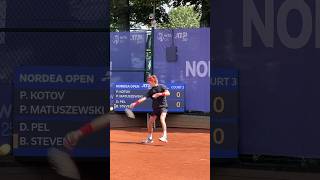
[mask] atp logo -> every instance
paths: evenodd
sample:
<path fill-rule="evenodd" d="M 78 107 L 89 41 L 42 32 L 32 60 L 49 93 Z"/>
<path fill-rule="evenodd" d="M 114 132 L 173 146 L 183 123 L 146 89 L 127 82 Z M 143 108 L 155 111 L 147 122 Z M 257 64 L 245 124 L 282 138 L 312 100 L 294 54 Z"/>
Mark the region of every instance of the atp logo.
<path fill-rule="evenodd" d="M 151 86 L 148 84 L 145 83 L 141 85 L 143 86 L 141 87 L 151 89 Z"/>
<path fill-rule="evenodd" d="M 137 44 L 141 44 L 144 43 L 143 39 L 144 41 L 144 36 L 141 34 L 131 34 L 130 37 L 131 42 L 132 41 L 136 41 Z"/>
<path fill-rule="evenodd" d="M 164 38 L 163 40 L 163 33 L 159 32 L 157 35 L 157 39 L 162 42 L 163 42 Z"/>
<path fill-rule="evenodd" d="M 120 36 L 118 35 L 114 35 L 112 39 L 112 43 L 116 45 L 120 43 Z"/>
<path fill-rule="evenodd" d="M 188 41 L 188 32 L 178 32 L 177 34 L 176 32 L 175 39 L 181 39 L 183 41 Z"/>
<path fill-rule="evenodd" d="M 168 33 L 164 34 L 166 33 L 159 32 L 157 35 L 157 39 L 161 42 L 165 41 L 169 41 L 170 38 L 171 40 L 172 35 Z"/>

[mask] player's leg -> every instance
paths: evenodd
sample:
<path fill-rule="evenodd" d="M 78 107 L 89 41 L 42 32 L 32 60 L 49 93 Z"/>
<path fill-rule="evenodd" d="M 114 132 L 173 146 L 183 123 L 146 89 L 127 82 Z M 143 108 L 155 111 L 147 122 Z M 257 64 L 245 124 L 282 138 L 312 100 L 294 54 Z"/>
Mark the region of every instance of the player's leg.
<path fill-rule="evenodd" d="M 167 128 L 165 120 L 167 115 L 167 111 L 162 111 L 160 117 L 160 121 L 162 126 L 163 132 L 162 138 L 161 136 L 159 139 L 160 141 L 164 142 L 168 142 L 167 137 Z"/>
<path fill-rule="evenodd" d="M 147 122 L 147 126 L 148 134 L 147 139 L 143 142 L 146 143 L 151 143 L 153 142 L 152 138 L 153 139 L 152 135 L 153 133 L 153 124 L 155 121 L 157 117 L 156 115 L 152 114 Z"/>

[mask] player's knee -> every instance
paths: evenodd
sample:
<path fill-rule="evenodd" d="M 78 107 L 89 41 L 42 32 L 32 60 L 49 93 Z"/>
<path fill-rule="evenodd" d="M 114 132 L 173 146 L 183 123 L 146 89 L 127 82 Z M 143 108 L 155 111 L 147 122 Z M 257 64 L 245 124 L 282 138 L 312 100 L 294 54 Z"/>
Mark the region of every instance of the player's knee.
<path fill-rule="evenodd" d="M 149 122 L 155 121 L 156 117 L 157 116 L 152 116 L 149 118 Z"/>
<path fill-rule="evenodd" d="M 165 117 L 160 117 L 160 121 L 165 122 Z"/>

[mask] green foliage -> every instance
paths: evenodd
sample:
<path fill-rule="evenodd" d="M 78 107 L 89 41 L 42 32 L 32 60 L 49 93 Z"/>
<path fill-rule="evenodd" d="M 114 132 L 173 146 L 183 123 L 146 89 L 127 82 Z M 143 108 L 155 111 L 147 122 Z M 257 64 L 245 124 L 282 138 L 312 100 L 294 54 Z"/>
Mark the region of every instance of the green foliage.
<path fill-rule="evenodd" d="M 129 0 L 111 0 L 110 3 L 110 30 L 113 31 L 129 31 L 130 27 L 129 20 Z"/>
<path fill-rule="evenodd" d="M 168 25 L 169 21 L 169 15 L 165 11 L 163 5 L 167 4 L 167 5 L 171 4 L 173 7 L 177 7 L 189 5 L 192 5 L 193 9 L 201 16 L 197 15 L 195 18 L 200 17 L 200 26 L 209 26 L 210 21 L 209 16 L 210 18 L 210 11 L 209 0 L 111 0 L 110 9 L 110 25 L 111 31 L 128 31 L 132 27 L 136 26 L 137 24 L 141 24 L 150 25 L 150 21 L 149 16 L 153 11 L 155 6 L 155 14 L 156 20 L 158 25 Z"/>
<path fill-rule="evenodd" d="M 210 25 L 210 4 L 209 0 L 172 0 L 173 2 L 173 6 L 176 7 L 189 5 L 193 5 L 195 11 L 201 14 L 200 22 L 200 26 L 203 27 L 209 27 Z"/>
<path fill-rule="evenodd" d="M 169 21 L 170 22 L 161 24 L 160 27 L 165 28 L 199 28 L 200 26 L 200 14 L 195 11 L 193 7 L 194 6 L 182 6 L 171 10 L 169 13 Z"/>
<path fill-rule="evenodd" d="M 150 22 L 149 15 L 153 13 L 153 9 L 155 5 L 155 16 L 157 23 L 161 23 L 168 22 L 168 15 L 165 11 L 165 10 L 162 6 L 169 3 L 171 1 L 169 0 L 130 0 L 130 21 L 133 22 L 132 25 L 140 23 L 148 25 L 150 25 Z"/>

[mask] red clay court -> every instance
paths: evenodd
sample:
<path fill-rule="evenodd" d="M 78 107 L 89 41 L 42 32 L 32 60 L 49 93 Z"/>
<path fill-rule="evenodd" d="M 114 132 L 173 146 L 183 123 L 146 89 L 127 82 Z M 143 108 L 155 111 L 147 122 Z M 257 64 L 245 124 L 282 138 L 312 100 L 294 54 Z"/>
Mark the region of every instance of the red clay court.
<path fill-rule="evenodd" d="M 206 180 L 210 179 L 210 130 L 204 129 L 194 129 L 168 128 L 169 143 L 160 142 L 158 139 L 162 133 L 160 127 L 156 130 L 153 136 L 154 142 L 153 144 L 141 144 L 141 141 L 146 138 L 147 132 L 146 128 L 111 128 L 110 133 L 110 176 L 111 180 L 143 180 L 147 179 L 186 180 L 190 179 L 199 180 Z"/>

